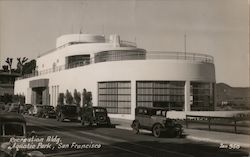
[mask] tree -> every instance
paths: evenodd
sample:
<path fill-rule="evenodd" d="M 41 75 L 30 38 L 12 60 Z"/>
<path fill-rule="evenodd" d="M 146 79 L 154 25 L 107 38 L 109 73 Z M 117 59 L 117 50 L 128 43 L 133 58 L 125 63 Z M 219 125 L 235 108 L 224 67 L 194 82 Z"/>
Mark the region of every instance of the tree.
<path fill-rule="evenodd" d="M 23 104 L 25 103 L 25 96 L 21 95 L 13 95 L 12 100 L 12 102 Z"/>
<path fill-rule="evenodd" d="M 13 58 L 10 58 L 8 57 L 5 62 L 9 65 L 9 73 L 11 73 L 12 66 L 12 62 Z"/>
<path fill-rule="evenodd" d="M 7 72 L 8 70 L 8 65 L 3 65 L 2 67 L 4 72 Z"/>
<path fill-rule="evenodd" d="M 32 60 L 28 62 L 23 65 L 23 74 L 30 74 L 34 72 L 36 68 L 36 60 Z"/>
<path fill-rule="evenodd" d="M 58 105 L 63 105 L 64 103 L 64 96 L 65 98 L 64 93 L 59 93 L 58 98 L 58 102 L 57 100 Z"/>
<path fill-rule="evenodd" d="M 80 92 L 77 92 L 76 88 L 74 91 L 74 101 L 78 107 L 79 105 L 80 107 L 81 96 Z"/>
<path fill-rule="evenodd" d="M 24 64 L 28 59 L 29 58 L 23 57 L 22 60 L 20 56 L 19 58 L 17 58 L 18 63 L 17 64 L 17 68 L 21 75 L 23 74 L 23 70 Z"/>
<path fill-rule="evenodd" d="M 1 101 L 5 103 L 5 104 L 10 103 L 14 102 L 13 101 L 13 95 L 11 95 L 7 93 L 5 93 L 2 97 Z"/>
<path fill-rule="evenodd" d="M 92 106 L 92 93 L 87 91 L 84 87 L 82 94 L 83 98 L 83 107 L 87 107 Z"/>
<path fill-rule="evenodd" d="M 67 90 L 66 89 L 65 100 L 67 104 L 72 104 L 73 102 L 73 97 L 71 93 Z"/>

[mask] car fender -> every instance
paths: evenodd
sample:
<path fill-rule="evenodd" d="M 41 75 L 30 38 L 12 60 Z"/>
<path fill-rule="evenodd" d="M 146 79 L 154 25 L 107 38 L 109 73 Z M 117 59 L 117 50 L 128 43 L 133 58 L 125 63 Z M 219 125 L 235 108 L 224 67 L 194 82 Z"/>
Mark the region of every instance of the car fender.
<path fill-rule="evenodd" d="M 131 123 L 131 127 L 133 127 L 133 124 L 137 122 L 139 125 L 140 128 L 140 122 L 137 120 L 133 120 L 132 125 Z"/>

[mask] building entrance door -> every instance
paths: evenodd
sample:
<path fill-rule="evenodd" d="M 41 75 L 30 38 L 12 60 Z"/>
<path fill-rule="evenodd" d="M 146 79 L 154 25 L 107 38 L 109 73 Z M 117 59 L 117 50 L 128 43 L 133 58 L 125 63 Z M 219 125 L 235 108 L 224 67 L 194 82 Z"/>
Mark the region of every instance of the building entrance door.
<path fill-rule="evenodd" d="M 49 92 L 48 81 L 50 80 L 46 79 L 37 79 L 39 80 L 34 80 L 30 81 L 30 87 L 32 90 L 31 98 L 31 102 L 32 104 L 36 104 L 49 105 Z"/>

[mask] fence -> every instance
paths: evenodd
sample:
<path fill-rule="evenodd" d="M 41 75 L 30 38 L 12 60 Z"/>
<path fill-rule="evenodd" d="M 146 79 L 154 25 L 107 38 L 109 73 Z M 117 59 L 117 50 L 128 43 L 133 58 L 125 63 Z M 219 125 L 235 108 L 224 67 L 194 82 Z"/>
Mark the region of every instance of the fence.
<path fill-rule="evenodd" d="M 197 127 L 201 129 L 203 125 L 208 126 L 205 129 L 212 130 L 227 132 L 232 132 L 228 129 L 226 129 L 226 127 L 230 127 L 232 128 L 234 133 L 237 133 L 250 134 L 250 122 L 249 124 L 250 120 L 249 114 L 248 116 L 244 116 L 226 117 L 219 117 L 205 116 L 187 115 L 186 116 L 185 124 L 186 122 L 186 128 L 189 128 L 189 125 L 194 124 L 199 124 L 195 126 L 197 130 Z M 241 128 L 241 131 L 238 131 L 238 128 Z M 203 126 L 203 129 L 205 128 Z M 212 127 L 213 125 L 213 129 Z"/>

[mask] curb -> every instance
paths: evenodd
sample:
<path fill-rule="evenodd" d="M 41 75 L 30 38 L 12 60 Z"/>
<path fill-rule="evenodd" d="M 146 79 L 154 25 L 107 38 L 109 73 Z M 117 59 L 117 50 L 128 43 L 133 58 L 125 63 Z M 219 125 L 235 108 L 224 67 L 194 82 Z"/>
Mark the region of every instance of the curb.
<path fill-rule="evenodd" d="M 205 142 L 214 143 L 221 144 L 232 145 L 236 146 L 237 145 L 241 147 L 248 148 L 250 148 L 250 143 L 245 143 L 237 142 L 227 141 L 221 140 L 210 138 L 206 138 L 190 135 L 188 135 L 187 134 L 186 139 L 190 139 L 191 140 Z M 124 126 L 118 125 L 114 127 L 118 129 L 128 130 L 132 131 L 132 128 Z M 151 131 L 143 130 L 139 130 L 142 132 L 147 133 L 151 133 Z M 185 129 L 184 130 L 185 132 Z"/>

